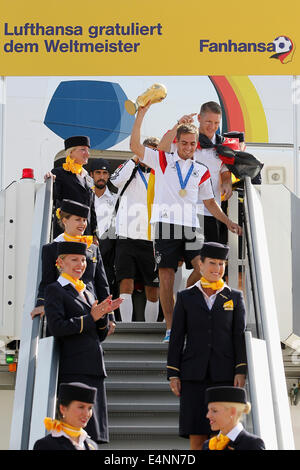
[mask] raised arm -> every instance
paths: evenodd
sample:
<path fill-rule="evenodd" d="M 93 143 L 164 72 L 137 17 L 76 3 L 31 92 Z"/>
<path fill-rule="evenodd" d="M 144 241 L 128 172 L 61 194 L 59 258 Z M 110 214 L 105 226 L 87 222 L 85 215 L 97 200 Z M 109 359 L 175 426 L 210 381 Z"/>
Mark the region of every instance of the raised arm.
<path fill-rule="evenodd" d="M 140 139 L 141 141 L 140 135 L 141 127 L 144 117 L 150 106 L 150 102 L 144 107 L 139 107 L 137 113 L 135 121 L 132 129 L 130 141 L 130 148 L 132 152 L 136 155 L 137 155 L 140 160 L 143 160 L 144 157 L 145 147 L 141 144 Z"/>
<path fill-rule="evenodd" d="M 119 189 L 123 187 L 131 177 L 134 169 L 138 161 L 138 157 L 133 157 L 133 158 L 126 161 L 117 168 L 111 176 L 110 179 L 113 185 Z"/>
<path fill-rule="evenodd" d="M 171 146 L 173 142 L 176 135 L 178 125 L 176 122 L 176 125 L 171 129 L 164 134 L 158 145 L 158 149 L 166 152 L 170 152 L 171 150 Z"/>
<path fill-rule="evenodd" d="M 176 136 L 177 129 L 180 124 L 193 123 L 194 123 L 193 117 L 198 113 L 190 113 L 192 114 L 182 116 L 173 127 L 173 128 L 166 132 L 160 141 L 158 147 L 159 150 L 162 150 L 166 152 L 170 152 L 172 143 L 173 143 Z"/>

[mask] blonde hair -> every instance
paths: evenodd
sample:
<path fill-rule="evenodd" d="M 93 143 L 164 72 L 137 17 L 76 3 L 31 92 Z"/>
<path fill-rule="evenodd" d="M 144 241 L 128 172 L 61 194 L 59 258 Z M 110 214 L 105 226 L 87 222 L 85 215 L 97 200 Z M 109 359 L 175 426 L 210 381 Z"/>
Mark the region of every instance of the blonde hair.
<path fill-rule="evenodd" d="M 58 219 L 58 223 L 61 228 L 64 229 L 65 229 L 65 225 L 62 220 L 63 218 L 68 219 L 72 216 L 72 214 L 65 212 L 61 210 L 60 211 L 60 218 Z"/>
<path fill-rule="evenodd" d="M 179 141 L 182 134 L 196 134 L 194 135 L 198 138 L 199 133 L 198 129 L 194 124 L 188 123 L 186 124 L 180 124 L 177 128 L 176 136 L 176 140 Z"/>
<path fill-rule="evenodd" d="M 146 146 L 148 146 L 156 148 L 158 147 L 160 140 L 156 137 L 148 137 L 143 141 L 143 145 Z"/>
<path fill-rule="evenodd" d="M 238 417 L 239 417 L 243 414 L 249 414 L 251 410 L 251 403 L 249 402 L 245 403 L 233 402 L 220 402 L 220 404 L 226 408 L 236 408 Z"/>
<path fill-rule="evenodd" d="M 221 106 L 217 103 L 213 101 L 212 101 L 202 104 L 200 111 L 200 115 L 203 115 L 208 112 L 211 112 L 215 114 L 222 114 L 222 110 Z"/>
<path fill-rule="evenodd" d="M 71 147 L 65 150 L 65 157 L 70 156 L 70 155 L 72 152 L 73 151 L 76 149 L 76 146 L 72 146 L 74 147 Z"/>

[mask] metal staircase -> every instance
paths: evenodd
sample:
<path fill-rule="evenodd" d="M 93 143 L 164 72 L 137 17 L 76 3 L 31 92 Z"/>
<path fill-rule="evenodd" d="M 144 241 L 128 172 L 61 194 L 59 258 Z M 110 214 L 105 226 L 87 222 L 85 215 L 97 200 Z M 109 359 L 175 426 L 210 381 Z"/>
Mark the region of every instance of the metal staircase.
<path fill-rule="evenodd" d="M 166 377 L 167 344 L 162 343 L 166 327 L 161 321 L 150 325 L 139 320 L 128 324 L 118 323 L 115 333 L 103 342 L 108 377 L 106 381 L 110 432 L 110 444 L 100 446 L 100 450 L 188 450 L 190 441 L 178 437 L 178 422 L 179 400 L 171 393 Z M 290 450 L 294 447 L 289 405 L 279 332 L 277 314 L 265 228 L 264 217 L 258 191 L 246 179 L 244 200 L 246 253 L 245 257 L 246 289 L 248 324 L 252 328 L 246 332 L 247 355 L 249 368 L 248 377 L 252 407 L 251 420 L 251 429 L 263 438 L 268 449 Z M 43 337 L 41 321 L 36 317 L 32 322 L 30 314 L 35 302 L 41 267 L 40 262 L 29 265 L 21 332 L 20 345 L 9 446 L 11 450 L 30 450 L 35 440 L 46 434 L 42 418 L 55 415 L 56 383 L 58 364 L 58 351 L 53 337 Z M 34 212 L 33 237 L 30 250 L 30 259 L 39 260 L 41 248 L 49 239 L 49 217 L 52 198 L 49 181 L 36 192 Z M 236 260 L 231 265 L 238 267 L 238 247 L 230 241 L 231 253 L 236 252 Z"/>
<path fill-rule="evenodd" d="M 168 344 L 161 343 L 165 332 L 165 323 L 147 323 L 141 322 L 123 323 L 119 322 L 114 334 L 106 339 L 103 343 L 107 373 L 106 386 L 108 404 L 110 443 L 106 445 L 101 445 L 99 449 L 142 449 L 147 450 L 166 449 L 189 449 L 189 440 L 178 437 L 178 423 L 179 401 L 171 392 L 166 377 L 166 365 Z"/>

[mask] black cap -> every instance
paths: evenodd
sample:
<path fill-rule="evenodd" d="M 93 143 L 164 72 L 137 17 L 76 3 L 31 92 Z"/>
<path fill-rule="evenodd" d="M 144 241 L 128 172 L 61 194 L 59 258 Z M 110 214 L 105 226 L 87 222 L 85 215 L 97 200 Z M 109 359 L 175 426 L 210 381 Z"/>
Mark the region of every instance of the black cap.
<path fill-rule="evenodd" d="M 228 258 L 229 248 L 227 245 L 225 245 L 215 242 L 205 242 L 202 247 L 200 251 L 200 256 L 202 257 L 206 257 L 225 260 Z"/>
<path fill-rule="evenodd" d="M 64 255 L 69 254 L 76 255 L 74 254 L 85 255 L 86 257 L 86 251 L 87 245 L 86 243 L 76 242 L 59 242 L 58 244 L 58 248 L 57 255 Z"/>
<path fill-rule="evenodd" d="M 66 150 L 72 147 L 81 146 L 85 146 L 90 147 L 90 140 L 88 136 L 74 136 L 67 138 L 64 142 L 65 150 Z"/>
<path fill-rule="evenodd" d="M 65 212 L 72 215 L 76 215 L 83 218 L 88 218 L 89 213 L 90 209 L 89 206 L 80 203 L 72 200 L 64 199 L 63 200 L 60 209 Z"/>
<path fill-rule="evenodd" d="M 97 391 L 96 387 L 91 387 L 85 384 L 78 382 L 73 382 L 71 383 L 61 383 L 59 387 L 58 398 L 59 402 L 64 401 L 71 401 L 75 400 L 87 403 L 95 403 Z"/>
<path fill-rule="evenodd" d="M 108 160 L 100 158 L 94 159 L 94 158 L 90 160 L 89 171 L 102 170 L 100 169 L 110 171 L 110 164 Z"/>
<path fill-rule="evenodd" d="M 247 404 L 247 398 L 245 389 L 239 387 L 227 386 L 222 386 L 220 387 L 213 387 L 206 389 L 205 396 L 205 403 L 218 402 L 227 402 Z"/>

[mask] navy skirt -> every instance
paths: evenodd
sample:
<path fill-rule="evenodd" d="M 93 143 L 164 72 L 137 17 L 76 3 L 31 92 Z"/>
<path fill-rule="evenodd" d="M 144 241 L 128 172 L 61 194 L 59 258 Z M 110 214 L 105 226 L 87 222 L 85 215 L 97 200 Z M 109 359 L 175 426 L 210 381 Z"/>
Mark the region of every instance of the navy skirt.
<path fill-rule="evenodd" d="M 179 424 L 179 436 L 187 438 L 191 435 L 210 435 L 211 431 L 209 421 L 206 417 L 208 410 L 207 405 L 205 402 L 205 392 L 207 388 L 215 386 L 224 386 L 228 385 L 232 386 L 233 382 L 214 382 L 207 377 L 204 381 L 181 381 L 180 405 Z"/>

